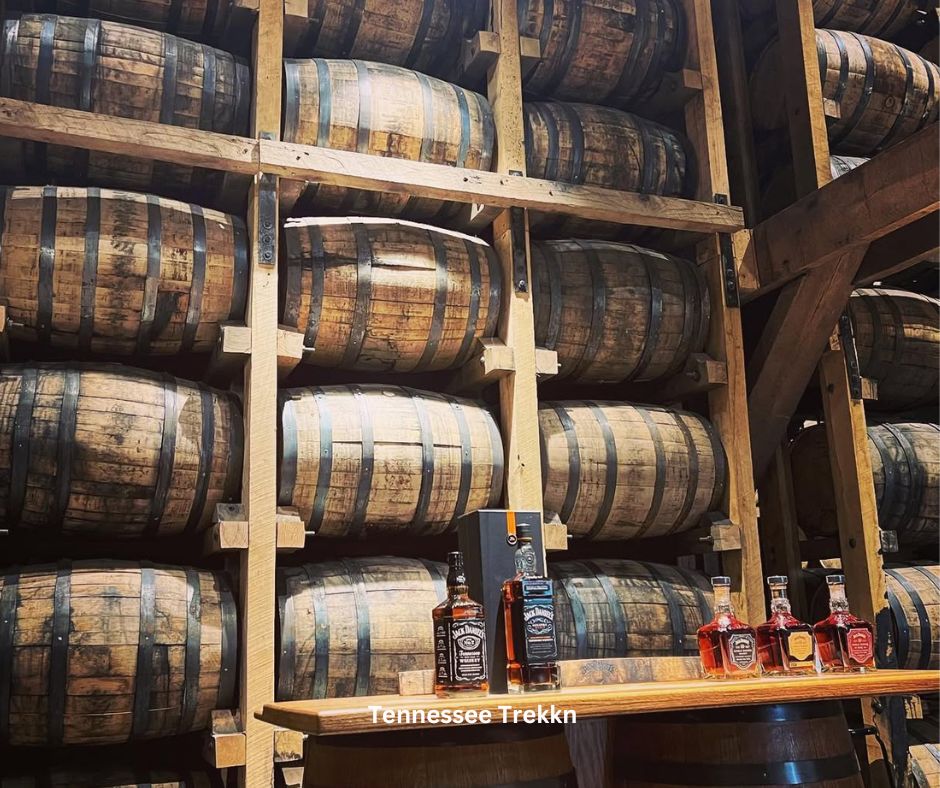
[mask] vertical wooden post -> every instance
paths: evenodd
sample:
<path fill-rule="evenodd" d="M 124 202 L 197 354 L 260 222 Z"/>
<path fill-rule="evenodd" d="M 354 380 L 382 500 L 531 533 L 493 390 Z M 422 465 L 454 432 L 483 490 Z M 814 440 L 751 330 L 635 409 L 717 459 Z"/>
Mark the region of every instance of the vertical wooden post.
<path fill-rule="evenodd" d="M 239 784 L 248 788 L 265 788 L 273 784 L 273 728 L 255 719 L 253 712 L 274 699 L 275 569 L 276 551 L 276 404 L 277 366 L 276 343 L 277 321 L 277 245 L 278 229 L 276 179 L 257 174 L 251 186 L 248 217 L 251 257 L 248 322 L 251 332 L 251 352 L 246 366 L 244 390 L 245 445 L 242 499 L 249 524 L 249 548 L 241 553 L 239 577 L 241 628 L 239 709 L 246 736 L 246 768 L 240 771 Z M 253 45 L 253 78 L 252 137 L 280 135 L 283 2 L 279 0 L 260 0 Z"/>

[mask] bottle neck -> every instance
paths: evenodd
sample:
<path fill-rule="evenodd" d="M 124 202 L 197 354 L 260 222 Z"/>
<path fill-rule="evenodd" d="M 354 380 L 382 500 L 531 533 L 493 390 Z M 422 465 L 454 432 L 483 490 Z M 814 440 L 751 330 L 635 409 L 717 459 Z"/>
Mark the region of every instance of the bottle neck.
<path fill-rule="evenodd" d="M 771 588 L 771 609 L 772 613 L 780 613 L 791 614 L 791 605 L 787 595 L 786 587 L 780 588 Z"/>
<path fill-rule="evenodd" d="M 469 592 L 468 586 L 464 571 L 462 560 L 450 559 L 447 580 L 448 595 L 452 597 L 457 596 L 467 596 Z"/>
<path fill-rule="evenodd" d="M 515 566 L 518 577 L 537 577 L 537 568 L 536 554 L 531 541 L 526 539 L 520 539 L 514 557 Z"/>
<path fill-rule="evenodd" d="M 831 612 L 848 612 L 849 608 L 844 585 L 837 584 L 829 585 L 830 593 L 830 601 L 829 603 Z"/>
<path fill-rule="evenodd" d="M 714 610 L 716 616 L 725 615 L 733 615 L 733 609 L 731 601 L 730 588 L 726 587 L 718 587 L 714 589 Z"/>

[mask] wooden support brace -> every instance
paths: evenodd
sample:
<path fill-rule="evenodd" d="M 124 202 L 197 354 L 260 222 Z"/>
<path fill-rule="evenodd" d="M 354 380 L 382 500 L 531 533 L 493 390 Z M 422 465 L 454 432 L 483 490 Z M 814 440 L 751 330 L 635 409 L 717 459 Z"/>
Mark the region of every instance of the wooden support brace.
<path fill-rule="evenodd" d="M 549 522 L 543 523 L 542 532 L 543 548 L 548 552 L 554 552 L 563 551 L 568 549 L 568 537 L 567 527 L 560 522 Z"/>
<path fill-rule="evenodd" d="M 232 381 L 235 376 L 244 366 L 251 351 L 251 330 L 243 324 L 226 322 L 221 325 L 219 338 L 210 358 L 204 376 L 204 380 L 212 385 L 223 386 Z"/>
<path fill-rule="evenodd" d="M 212 710 L 211 715 L 211 724 L 203 739 L 203 758 L 212 766 L 217 769 L 222 769 L 246 766 L 246 735 L 241 729 L 236 714 L 228 710 Z"/>
<path fill-rule="evenodd" d="M 489 70 L 494 66 L 500 53 L 500 44 L 498 35 L 494 31 L 483 30 L 478 32 L 470 39 L 464 39 L 462 43 L 457 82 L 463 85 L 478 85 L 483 83 Z M 536 66 L 541 57 L 538 38 L 520 37 L 520 49 L 523 78 Z"/>
<path fill-rule="evenodd" d="M 277 549 L 279 553 L 293 552 L 302 549 L 305 545 L 306 535 L 305 524 L 296 509 L 291 507 L 278 507 L 276 523 L 277 531 Z"/>
<path fill-rule="evenodd" d="M 304 743 L 306 736 L 301 732 L 283 728 L 276 728 L 274 732 L 274 754 L 275 762 L 281 763 L 298 761 L 303 759 L 304 751 Z"/>
<path fill-rule="evenodd" d="M 695 353 L 690 355 L 683 370 L 671 378 L 661 383 L 641 384 L 630 384 L 631 398 L 641 401 L 651 401 L 667 403 L 679 402 L 689 396 L 710 391 L 728 384 L 727 363 L 711 358 L 707 353 Z"/>
<path fill-rule="evenodd" d="M 447 387 L 452 391 L 464 394 L 473 394 L 509 375 L 515 371 L 515 357 L 513 348 L 505 344 L 501 339 L 493 338 L 477 339 L 476 349 L 470 359 L 455 374 Z"/>
<path fill-rule="evenodd" d="M 277 332 L 277 378 L 282 383 L 301 362 L 306 351 L 304 344 L 304 333 L 290 327 L 279 325 Z"/>
<path fill-rule="evenodd" d="M 701 73 L 697 69 L 684 68 L 677 71 L 665 73 L 656 93 L 645 102 L 643 109 L 644 115 L 655 118 L 679 111 L 697 94 L 703 90 L 703 81 Z"/>
<path fill-rule="evenodd" d="M 536 347 L 535 352 L 536 375 L 539 382 L 546 380 L 557 375 L 559 370 L 559 365 L 557 352 L 546 348 Z"/>
<path fill-rule="evenodd" d="M 229 551 L 246 550 L 249 545 L 249 523 L 246 515 L 245 508 L 242 504 L 217 504 L 213 523 L 207 531 L 204 540 L 204 553 L 209 554 L 216 554 Z"/>

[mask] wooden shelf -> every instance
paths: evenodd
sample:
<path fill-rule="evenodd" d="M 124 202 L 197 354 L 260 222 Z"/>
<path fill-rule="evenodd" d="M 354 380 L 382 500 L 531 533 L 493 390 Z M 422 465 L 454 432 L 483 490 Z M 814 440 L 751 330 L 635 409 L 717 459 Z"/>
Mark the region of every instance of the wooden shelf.
<path fill-rule="evenodd" d="M 403 710 L 491 710 L 496 721 L 502 720 L 501 705 L 522 711 L 553 706 L 562 710 L 572 710 L 581 718 L 744 705 L 753 705 L 916 693 L 934 690 L 940 685 L 940 673 L 927 670 L 881 670 L 863 674 L 768 678 L 734 681 L 697 680 L 648 682 L 623 685 L 571 689 L 517 696 L 501 695 L 464 699 L 441 699 L 431 696 L 408 696 L 389 695 L 273 703 L 266 704 L 255 718 L 274 725 L 316 735 L 334 735 L 376 732 L 383 730 L 438 728 L 440 724 L 407 724 L 390 726 L 372 722 L 373 712 L 369 707 L 379 705 L 386 709 Z"/>

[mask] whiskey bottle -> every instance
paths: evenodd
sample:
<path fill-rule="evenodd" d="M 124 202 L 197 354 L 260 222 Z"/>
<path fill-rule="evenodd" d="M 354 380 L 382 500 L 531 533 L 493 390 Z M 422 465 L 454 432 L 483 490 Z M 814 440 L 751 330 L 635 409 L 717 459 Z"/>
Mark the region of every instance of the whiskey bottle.
<path fill-rule="evenodd" d="M 707 677 L 718 678 L 745 678 L 758 676 L 761 672 L 757 657 L 756 634 L 752 627 L 736 618 L 731 604 L 730 593 L 730 577 L 720 576 L 712 578 L 715 615 L 711 622 L 700 628 L 697 633 L 701 661 Z"/>
<path fill-rule="evenodd" d="M 517 530 L 518 543 L 514 558 L 516 573 L 514 577 L 505 581 L 502 590 L 505 621 L 507 661 L 507 683 L 510 694 L 559 689 L 559 677 L 553 601 L 553 581 L 536 573 L 536 559 L 530 527 L 521 523 Z"/>
<path fill-rule="evenodd" d="M 856 617 L 850 612 L 845 592 L 845 579 L 843 575 L 830 575 L 826 578 L 830 594 L 830 616 L 816 624 L 813 629 L 822 670 L 828 672 L 860 672 L 875 669 L 873 628 L 871 624 Z"/>
<path fill-rule="evenodd" d="M 787 576 L 771 576 L 766 579 L 771 591 L 771 615 L 768 621 L 757 627 L 758 656 L 764 673 L 771 675 L 794 675 L 815 673 L 814 642 L 813 627 L 800 621 L 792 615 L 790 602 L 787 596 Z"/>
<path fill-rule="evenodd" d="M 432 610 L 435 656 L 434 691 L 440 697 L 475 695 L 485 695 L 488 690 L 485 620 L 483 606 L 469 598 L 467 581 L 464 573 L 463 558 L 461 552 L 450 552 L 448 556 L 447 599 Z"/>

